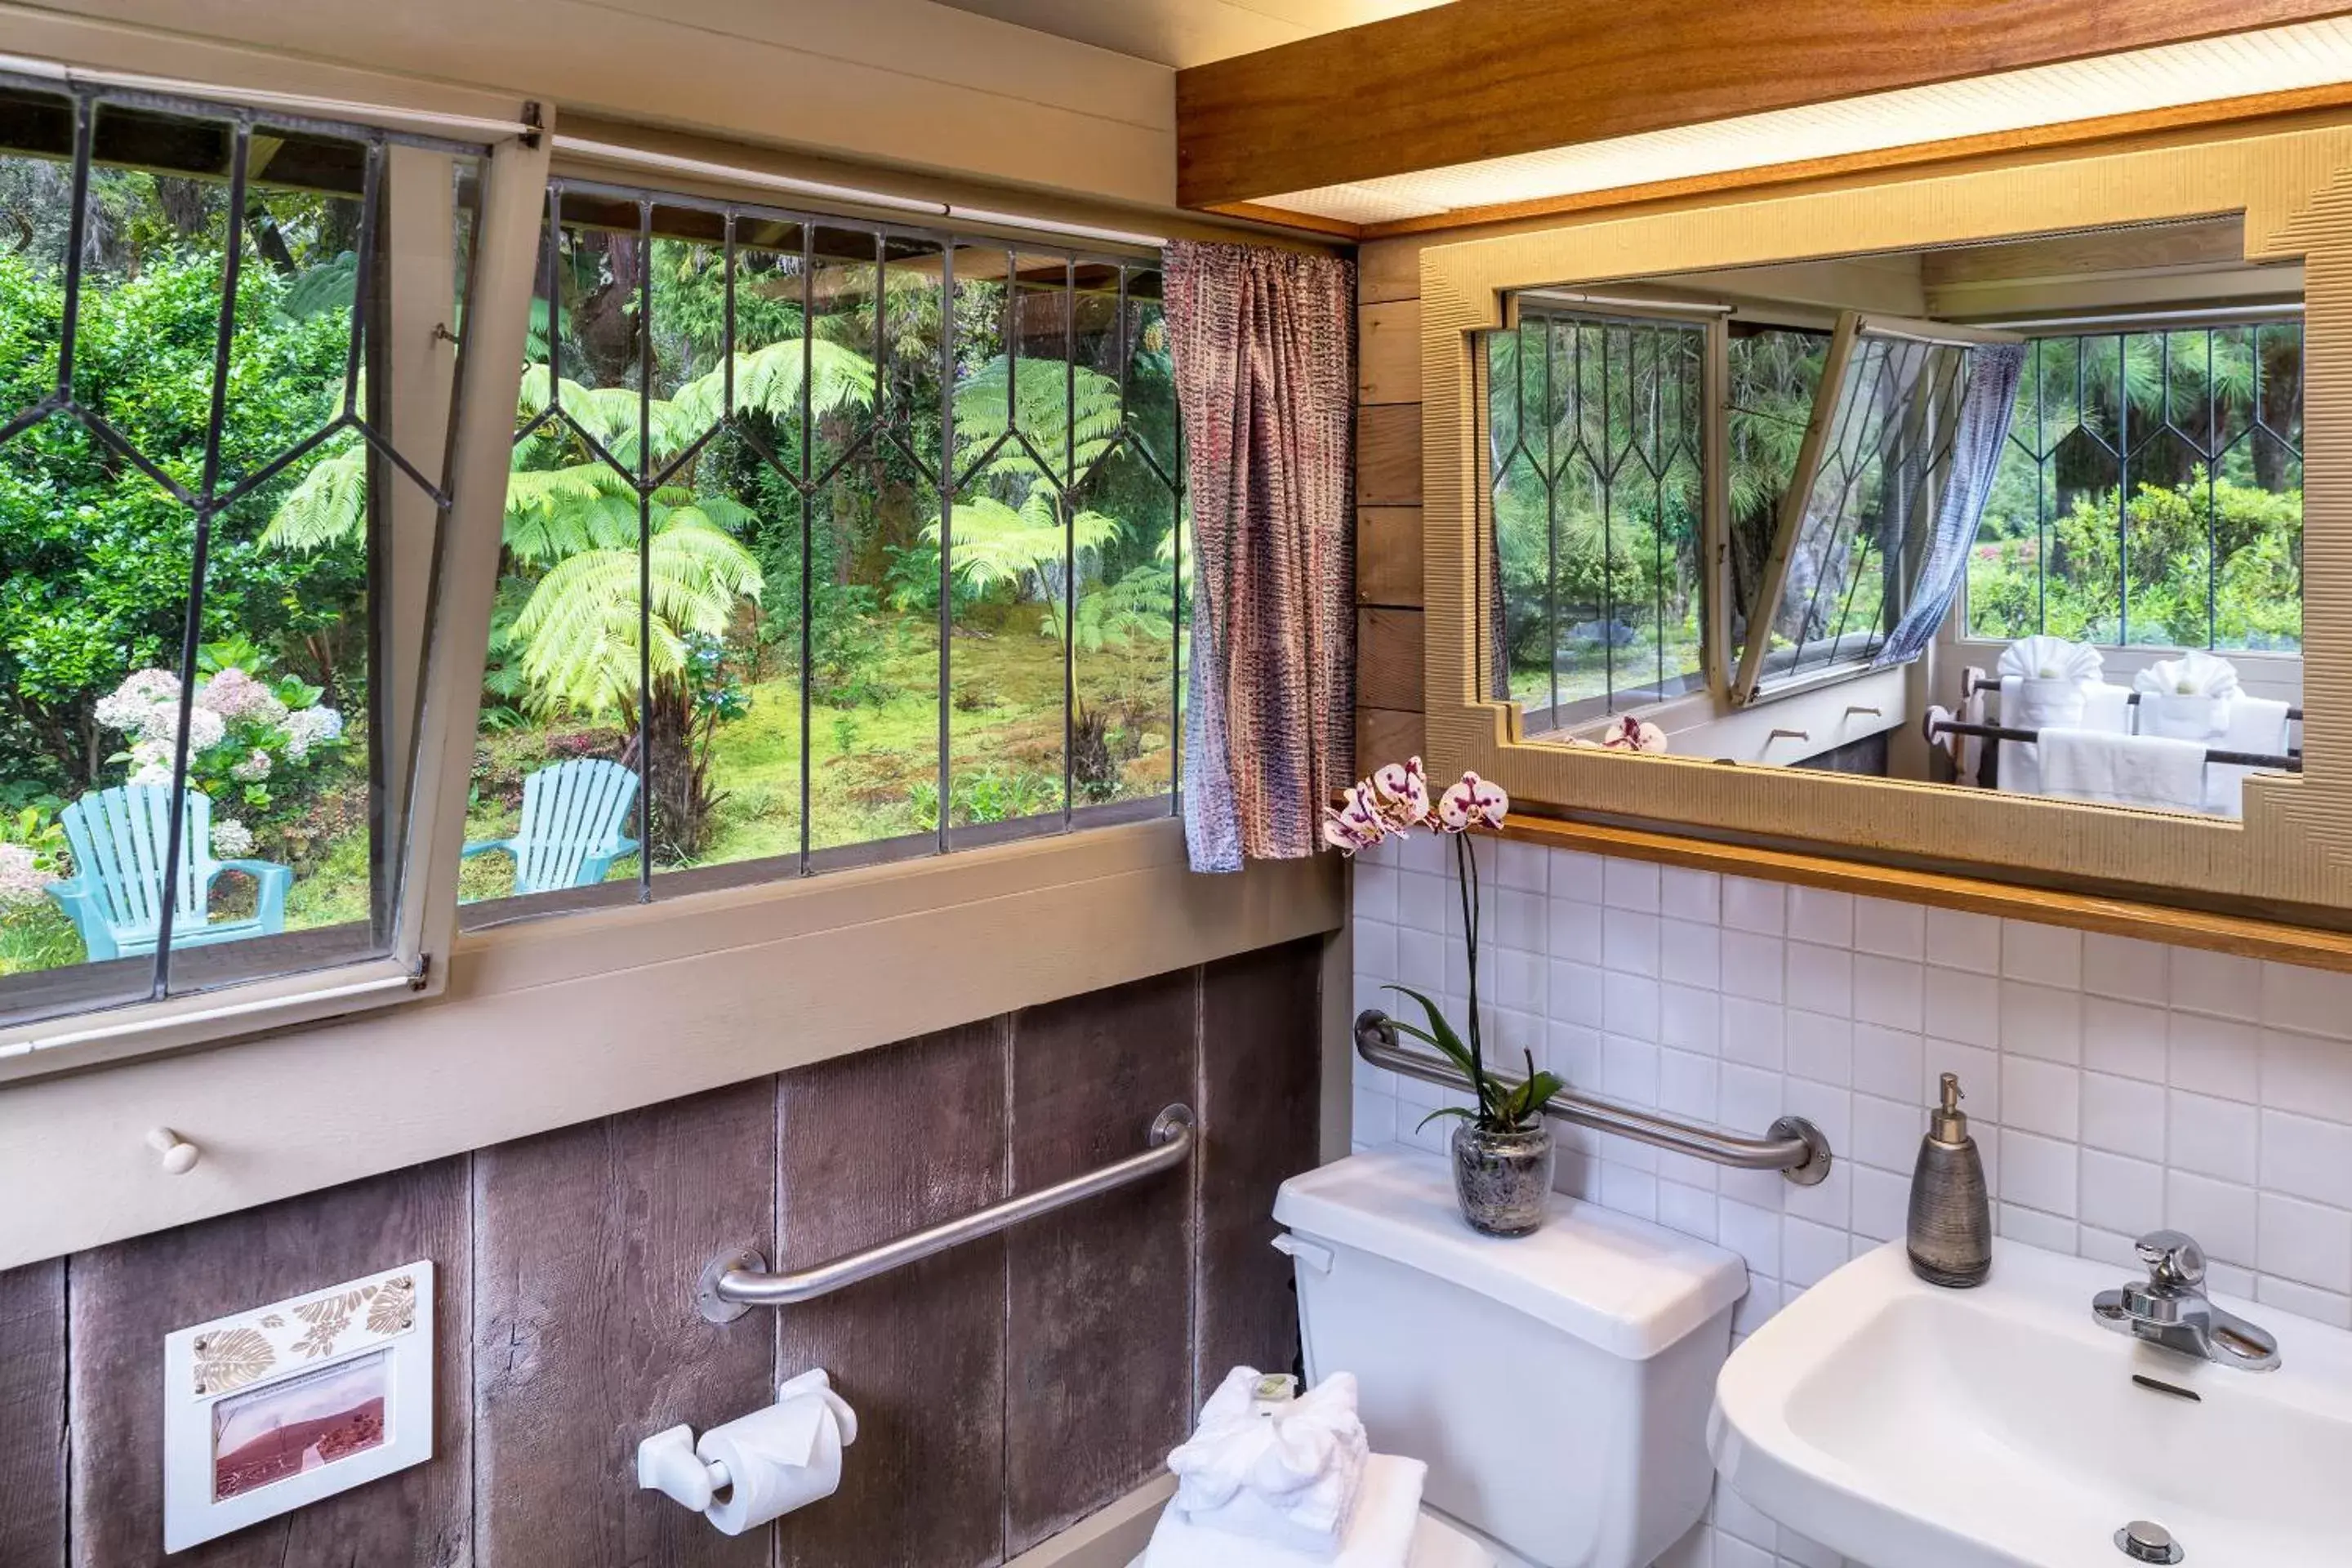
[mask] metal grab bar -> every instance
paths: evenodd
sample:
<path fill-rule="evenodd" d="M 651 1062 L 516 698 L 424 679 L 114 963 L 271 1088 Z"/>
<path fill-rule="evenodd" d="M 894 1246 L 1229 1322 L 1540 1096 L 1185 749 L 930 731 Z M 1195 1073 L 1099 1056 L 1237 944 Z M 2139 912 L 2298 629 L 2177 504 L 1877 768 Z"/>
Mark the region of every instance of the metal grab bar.
<path fill-rule="evenodd" d="M 704 1268 L 698 1285 L 698 1308 L 707 1321 L 720 1324 L 740 1318 L 754 1306 L 788 1306 L 810 1301 L 872 1278 L 1124 1186 L 1187 1162 L 1198 1137 L 1192 1109 L 1181 1103 L 1165 1108 L 1151 1123 L 1147 1150 L 1078 1175 L 873 1247 L 848 1254 L 800 1271 L 772 1275 L 756 1249 L 719 1256 Z"/>
<path fill-rule="evenodd" d="M 1780 1171 L 1795 1184 L 1814 1185 L 1826 1179 L 1833 1161 L 1830 1142 L 1815 1125 L 1801 1117 L 1786 1116 L 1775 1121 L 1765 1138 L 1750 1138 L 1681 1121 L 1565 1088 L 1545 1103 L 1544 1113 L 1549 1117 L 1735 1168 Z M 1358 1054 L 1370 1064 L 1451 1089 L 1466 1090 L 1468 1078 L 1444 1059 L 1398 1045 L 1393 1022 L 1381 1009 L 1368 1009 L 1359 1015 L 1354 1030 Z M 1496 1072 L 1495 1080 L 1515 1088 L 1522 1079 Z"/>

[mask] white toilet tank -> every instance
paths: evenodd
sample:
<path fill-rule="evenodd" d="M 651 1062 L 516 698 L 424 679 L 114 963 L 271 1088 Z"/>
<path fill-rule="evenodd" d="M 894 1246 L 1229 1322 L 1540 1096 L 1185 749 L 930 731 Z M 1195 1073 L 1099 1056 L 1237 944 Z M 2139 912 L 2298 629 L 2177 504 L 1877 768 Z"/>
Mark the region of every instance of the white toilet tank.
<path fill-rule="evenodd" d="M 1274 1212 L 1295 1263 L 1309 1383 L 1343 1370 L 1358 1375 L 1361 1414 L 1373 1450 L 1421 1458 L 1430 1465 L 1424 1500 L 1543 1568 L 1646 1568 L 1702 1517 L 1713 1479 L 1704 1435 L 1716 1377 L 1727 1353 L 1732 1310 L 1748 1287 L 1744 1263 L 1732 1252 L 1558 1194 L 1545 1227 L 1529 1237 L 1502 1240 L 1473 1233 L 1458 1215 L 1448 1163 L 1423 1152 L 1387 1152 L 1354 1156 L 1291 1179 L 1281 1187 Z"/>

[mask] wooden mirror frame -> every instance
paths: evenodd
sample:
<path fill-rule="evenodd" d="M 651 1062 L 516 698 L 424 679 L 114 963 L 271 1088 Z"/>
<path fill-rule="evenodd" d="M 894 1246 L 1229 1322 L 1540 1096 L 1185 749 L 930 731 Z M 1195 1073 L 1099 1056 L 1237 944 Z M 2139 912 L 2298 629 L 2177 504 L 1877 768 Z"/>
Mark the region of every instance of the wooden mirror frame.
<path fill-rule="evenodd" d="M 1421 256 L 1426 744 L 1441 772 L 1468 767 L 1496 779 L 1533 811 L 1781 845 L 1801 840 L 1866 859 L 2260 912 L 2321 925 L 2352 918 L 2352 118 L 2319 127 L 1953 173 L 1921 172 L 1842 188 L 1573 221 L 1542 230 L 1426 247 Z M 2242 214 L 2248 260 L 2305 262 L 2304 773 L 2248 780 L 2243 821 L 2194 817 L 1910 782 L 1528 742 L 1514 706 L 1480 692 L 1476 584 L 1488 477 L 1473 364 L 1482 332 L 1506 325 L 1507 296 L 1518 289 L 1621 283 L 1638 278 Z"/>

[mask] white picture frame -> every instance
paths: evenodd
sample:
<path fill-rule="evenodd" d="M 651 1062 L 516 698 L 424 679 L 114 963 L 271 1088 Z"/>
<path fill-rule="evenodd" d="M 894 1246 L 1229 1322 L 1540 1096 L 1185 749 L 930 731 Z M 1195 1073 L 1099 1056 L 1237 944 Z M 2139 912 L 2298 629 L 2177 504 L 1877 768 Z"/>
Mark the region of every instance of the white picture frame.
<path fill-rule="evenodd" d="M 177 1552 L 425 1461 L 433 1456 L 434 1265 L 421 1260 L 167 1334 L 164 1360 L 164 1551 Z"/>

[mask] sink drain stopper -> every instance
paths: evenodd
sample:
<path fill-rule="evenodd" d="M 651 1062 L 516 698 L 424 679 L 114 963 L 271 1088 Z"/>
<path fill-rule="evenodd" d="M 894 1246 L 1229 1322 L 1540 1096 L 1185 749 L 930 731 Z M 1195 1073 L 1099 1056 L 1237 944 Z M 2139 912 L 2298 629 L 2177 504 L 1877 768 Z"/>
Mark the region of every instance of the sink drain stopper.
<path fill-rule="evenodd" d="M 2114 1536 L 2115 1544 L 2127 1557 L 2137 1562 L 2168 1564 L 2180 1563 L 2186 1553 L 2164 1527 L 2150 1521 L 2134 1521 L 2118 1530 Z"/>

